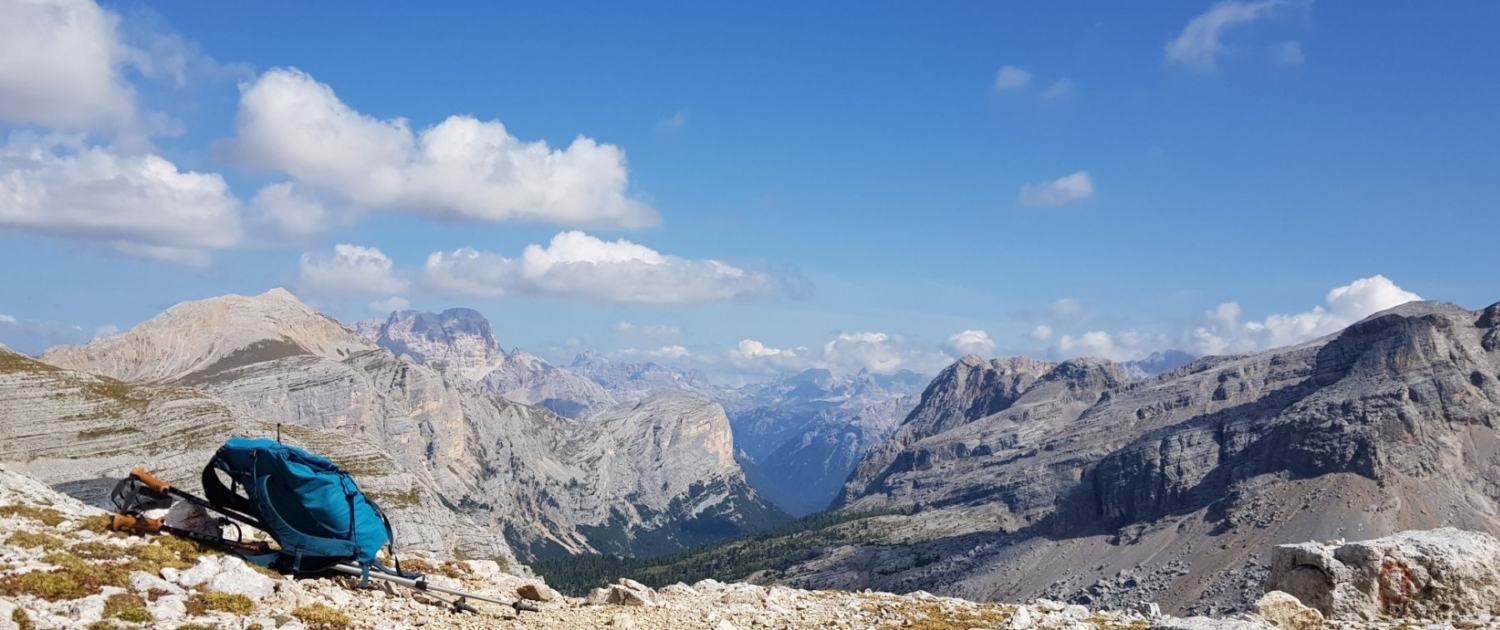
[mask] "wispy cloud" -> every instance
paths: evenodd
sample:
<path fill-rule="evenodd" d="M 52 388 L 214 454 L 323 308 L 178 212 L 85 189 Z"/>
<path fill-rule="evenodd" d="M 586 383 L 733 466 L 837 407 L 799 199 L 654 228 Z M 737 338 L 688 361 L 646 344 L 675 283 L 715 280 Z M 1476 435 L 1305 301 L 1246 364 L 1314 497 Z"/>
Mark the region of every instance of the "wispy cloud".
<path fill-rule="evenodd" d="M 993 88 L 997 91 L 1008 91 L 1025 89 L 1030 86 L 1032 79 L 1031 73 L 1013 65 L 1005 65 L 998 70 Z"/>
<path fill-rule="evenodd" d="M 1079 171 L 1049 182 L 1023 184 L 1016 202 L 1024 206 L 1056 207 L 1076 203 L 1091 198 L 1095 192 L 1095 183 L 1086 171 Z"/>
<path fill-rule="evenodd" d="M 680 110 L 671 116 L 660 121 L 657 126 L 658 130 L 667 131 L 677 131 L 685 128 L 688 122 L 688 114 L 687 110 Z"/>
<path fill-rule="evenodd" d="M 1300 42 L 1294 41 L 1287 41 L 1271 45 L 1268 49 L 1273 61 L 1279 64 L 1293 66 L 1305 64 L 1305 56 L 1302 50 Z"/>
<path fill-rule="evenodd" d="M 398 296 L 394 296 L 387 299 L 374 301 L 368 305 L 369 312 L 375 315 L 385 316 L 395 311 L 402 311 L 407 310 L 410 306 L 410 301 Z"/>
<path fill-rule="evenodd" d="M 682 335 L 681 327 L 660 324 L 650 325 L 639 325 L 624 321 L 620 321 L 614 329 L 622 335 L 635 336 L 641 336 L 651 338 L 674 337 Z"/>
<path fill-rule="evenodd" d="M 1225 33 L 1232 28 L 1252 23 L 1273 16 L 1279 9 L 1300 4 L 1290 0 L 1261 0 L 1253 2 L 1242 2 L 1231 0 L 1217 3 L 1204 13 L 1191 19 L 1180 34 L 1165 46 L 1165 58 L 1168 63 L 1180 65 L 1202 73 L 1213 73 L 1217 68 L 1218 59 L 1228 50 L 1222 41 Z"/>
<path fill-rule="evenodd" d="M 1071 96 L 1074 90 L 1074 82 L 1070 79 L 1065 77 L 1058 80 L 1053 83 L 1045 90 L 1041 93 L 1040 98 L 1045 101 L 1054 101 L 1066 99 Z"/>

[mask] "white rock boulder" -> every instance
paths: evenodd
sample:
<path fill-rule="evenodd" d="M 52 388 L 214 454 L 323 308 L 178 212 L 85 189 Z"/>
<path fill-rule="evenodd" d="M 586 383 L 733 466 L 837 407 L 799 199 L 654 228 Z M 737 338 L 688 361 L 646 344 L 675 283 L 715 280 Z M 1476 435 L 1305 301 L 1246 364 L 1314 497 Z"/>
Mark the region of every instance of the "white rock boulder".
<path fill-rule="evenodd" d="M 1500 540 L 1482 533 L 1446 528 L 1426 531 L 1410 531 L 1374 540 L 1333 544 L 1309 543 L 1279 546 L 1273 550 L 1271 571 L 1266 589 L 1283 591 L 1332 620 L 1354 619 L 1373 620 L 1389 617 L 1429 619 L 1469 618 L 1500 613 Z"/>

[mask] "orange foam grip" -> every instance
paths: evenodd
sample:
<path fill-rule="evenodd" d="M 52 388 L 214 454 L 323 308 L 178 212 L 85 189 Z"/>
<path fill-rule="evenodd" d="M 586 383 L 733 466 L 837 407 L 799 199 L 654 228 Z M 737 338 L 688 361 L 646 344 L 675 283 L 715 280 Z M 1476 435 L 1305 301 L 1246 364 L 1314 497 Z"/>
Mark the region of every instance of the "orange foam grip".
<path fill-rule="evenodd" d="M 130 475 L 154 490 L 164 493 L 168 492 L 172 488 L 169 484 L 153 476 L 143 468 L 135 468 Z"/>

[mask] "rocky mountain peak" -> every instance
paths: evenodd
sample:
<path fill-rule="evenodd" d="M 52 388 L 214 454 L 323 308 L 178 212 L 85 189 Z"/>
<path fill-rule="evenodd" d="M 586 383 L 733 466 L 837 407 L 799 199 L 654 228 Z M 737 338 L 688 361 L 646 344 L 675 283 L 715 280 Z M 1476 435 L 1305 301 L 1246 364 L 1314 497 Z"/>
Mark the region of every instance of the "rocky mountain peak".
<path fill-rule="evenodd" d="M 276 288 L 257 296 L 229 295 L 178 304 L 123 334 L 97 340 L 83 346 L 60 346 L 47 350 L 41 357 L 48 364 L 134 382 L 156 382 L 176 379 L 226 361 L 233 363 L 263 355 L 285 356 L 307 354 L 337 359 L 372 349 L 376 346 L 333 319 L 305 305 L 284 289 Z"/>

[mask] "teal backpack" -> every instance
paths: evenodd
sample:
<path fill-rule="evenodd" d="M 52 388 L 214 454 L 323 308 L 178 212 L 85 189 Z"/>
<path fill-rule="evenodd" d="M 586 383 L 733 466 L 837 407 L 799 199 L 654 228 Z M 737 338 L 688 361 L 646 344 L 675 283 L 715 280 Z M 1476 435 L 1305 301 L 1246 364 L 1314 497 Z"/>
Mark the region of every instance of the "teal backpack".
<path fill-rule="evenodd" d="M 270 535 L 281 548 L 276 552 L 246 558 L 260 565 L 295 574 L 320 572 L 340 563 L 355 563 L 365 571 L 366 579 L 371 569 L 402 576 L 398 560 L 394 572 L 377 563 L 378 550 L 394 541 L 389 521 L 379 507 L 361 492 L 349 474 L 325 458 L 272 440 L 231 438 L 217 452 L 203 471 L 202 482 L 206 500 L 217 510 L 249 517 L 251 524 Z M 233 484 L 227 487 L 215 471 L 224 472 Z"/>

